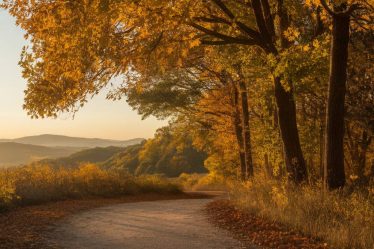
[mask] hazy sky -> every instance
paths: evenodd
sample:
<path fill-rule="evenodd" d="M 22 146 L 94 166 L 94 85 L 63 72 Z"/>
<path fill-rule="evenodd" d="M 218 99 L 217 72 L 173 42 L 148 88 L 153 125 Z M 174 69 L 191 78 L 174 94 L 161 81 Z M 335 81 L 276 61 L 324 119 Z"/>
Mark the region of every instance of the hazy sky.
<path fill-rule="evenodd" d="M 117 139 L 127 139 L 137 137 L 142 137 L 147 138 L 152 137 L 156 129 L 166 124 L 166 121 L 159 121 L 153 118 L 142 121 L 135 111 L 130 108 L 125 101 L 109 101 L 105 99 L 105 94 L 98 95 L 92 100 L 82 109 L 77 113 L 74 120 L 68 115 L 55 119 L 31 120 L 22 108 L 23 100 L 23 92 L 26 86 L 26 82 L 21 76 L 21 69 L 18 64 L 22 47 L 26 43 L 23 37 L 22 30 L 16 26 L 14 20 L 7 12 L 0 10 L 0 138 L 14 138 L 24 136 L 43 134 L 57 134 L 73 136 L 93 137 Z"/>

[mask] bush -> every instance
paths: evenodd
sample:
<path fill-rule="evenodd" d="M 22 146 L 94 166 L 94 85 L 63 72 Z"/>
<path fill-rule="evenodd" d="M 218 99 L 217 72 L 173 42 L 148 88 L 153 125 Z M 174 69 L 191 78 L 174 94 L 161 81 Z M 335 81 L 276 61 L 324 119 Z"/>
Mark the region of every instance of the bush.
<path fill-rule="evenodd" d="M 230 182 L 231 181 L 221 176 L 217 176 L 213 174 L 190 174 L 182 173 L 177 180 L 177 182 L 181 184 L 185 190 L 194 191 L 226 191 L 228 182 Z"/>
<path fill-rule="evenodd" d="M 306 186 L 298 188 L 288 186 L 283 182 L 257 179 L 252 182 L 244 184 L 237 184 L 233 189 L 231 196 L 232 199 L 239 207 L 258 215 L 277 221 L 311 236 L 321 238 L 334 248 L 365 249 L 371 249 L 374 244 L 374 218 L 373 220 L 374 209 L 373 194 L 365 195 L 358 191 L 348 194 L 343 191 L 324 193 L 319 186 Z"/>
<path fill-rule="evenodd" d="M 111 197 L 143 193 L 176 193 L 180 192 L 179 186 L 171 183 L 165 178 L 158 176 L 143 176 L 135 177 L 124 171 L 118 170 L 104 170 L 93 164 L 86 164 L 76 169 L 54 169 L 45 165 L 37 165 L 8 169 L 0 170 L 0 209 L 4 209 L 13 206 L 39 203 L 73 198 L 96 197 Z"/>

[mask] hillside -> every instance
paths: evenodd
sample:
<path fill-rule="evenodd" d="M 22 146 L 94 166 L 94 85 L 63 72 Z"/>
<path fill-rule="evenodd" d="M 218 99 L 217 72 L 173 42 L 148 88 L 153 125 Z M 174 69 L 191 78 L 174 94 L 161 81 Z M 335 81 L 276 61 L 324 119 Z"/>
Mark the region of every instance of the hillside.
<path fill-rule="evenodd" d="M 137 145 L 133 145 L 125 148 L 120 152 L 114 155 L 110 158 L 104 162 L 100 163 L 102 167 L 108 169 L 125 169 L 129 172 L 134 174 L 139 164 L 139 153 L 142 149 L 144 146 L 144 144 L 139 144 Z"/>
<path fill-rule="evenodd" d="M 157 130 L 155 138 L 149 140 L 141 145 L 136 145 L 128 147 L 102 164 L 103 167 L 109 169 L 125 169 L 131 173 L 136 175 L 151 174 L 162 174 L 169 177 L 176 177 L 183 173 L 207 173 L 207 170 L 204 166 L 204 162 L 208 156 L 203 152 L 199 151 L 194 148 L 190 139 L 185 137 L 183 140 L 166 127 Z"/>
<path fill-rule="evenodd" d="M 204 166 L 205 154 L 194 149 L 189 142 L 178 144 L 168 140 L 164 137 L 160 140 L 149 140 L 140 144 L 131 145 L 124 148 L 120 147 L 111 147 L 86 149 L 75 153 L 69 156 L 55 159 L 46 159 L 39 161 L 54 167 L 76 168 L 83 163 L 94 163 L 105 169 L 116 170 L 125 170 L 134 175 L 153 174 L 162 174 L 169 177 L 176 177 L 183 173 L 205 173 L 208 171 Z M 179 147 L 184 149 L 176 149 Z"/>
<path fill-rule="evenodd" d="M 12 142 L 0 142 L 0 166 L 10 166 L 27 163 L 45 158 L 56 158 L 66 156 L 78 151 L 82 149 L 77 147 L 50 147 L 35 145 L 24 144 Z"/>
<path fill-rule="evenodd" d="M 22 144 L 28 144 L 44 146 L 53 147 L 75 147 L 84 148 L 105 147 L 113 146 L 120 147 L 124 147 L 135 144 L 141 143 L 145 139 L 138 138 L 127 140 L 116 140 L 93 138 L 69 137 L 70 136 L 55 135 L 45 134 L 43 135 L 31 136 L 23 137 L 15 139 L 0 139 L 0 142 L 12 142 Z"/>
<path fill-rule="evenodd" d="M 46 159 L 39 161 L 54 167 L 66 167 L 71 168 L 78 167 L 82 163 L 100 163 L 105 161 L 112 157 L 116 154 L 122 152 L 125 148 L 112 146 L 108 147 L 101 148 L 99 147 L 88 149 L 83 150 L 70 155 L 69 156 L 55 159 Z"/>

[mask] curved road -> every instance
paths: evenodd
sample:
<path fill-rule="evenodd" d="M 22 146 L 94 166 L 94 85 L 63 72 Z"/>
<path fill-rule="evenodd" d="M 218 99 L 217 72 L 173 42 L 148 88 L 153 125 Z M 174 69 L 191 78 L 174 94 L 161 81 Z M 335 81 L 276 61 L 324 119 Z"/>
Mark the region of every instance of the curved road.
<path fill-rule="evenodd" d="M 186 249 L 232 249 L 247 248 L 238 241 L 232 238 L 226 231 L 220 230 L 209 223 L 203 213 L 202 209 L 212 199 L 190 199 L 186 200 L 176 200 L 130 203 L 122 204 L 100 208 L 78 214 L 71 217 L 56 226 L 49 237 L 49 242 L 54 244 L 61 248 L 74 249 Z"/>

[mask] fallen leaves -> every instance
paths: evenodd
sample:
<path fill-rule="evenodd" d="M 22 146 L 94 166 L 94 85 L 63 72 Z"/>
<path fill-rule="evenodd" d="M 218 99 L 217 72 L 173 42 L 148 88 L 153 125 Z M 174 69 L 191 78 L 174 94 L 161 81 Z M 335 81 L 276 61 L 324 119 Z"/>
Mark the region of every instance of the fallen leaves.
<path fill-rule="evenodd" d="M 210 203 L 206 208 L 206 214 L 210 217 L 211 221 L 219 227 L 229 230 L 240 240 L 266 248 L 277 249 L 328 249 L 327 244 L 317 239 L 306 236 L 296 231 L 293 231 L 276 222 L 267 220 L 256 216 L 238 208 L 228 201 L 221 200 Z"/>

